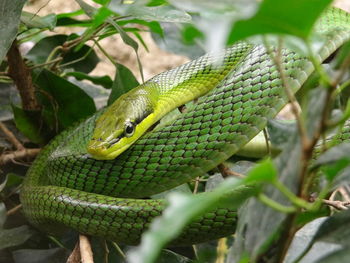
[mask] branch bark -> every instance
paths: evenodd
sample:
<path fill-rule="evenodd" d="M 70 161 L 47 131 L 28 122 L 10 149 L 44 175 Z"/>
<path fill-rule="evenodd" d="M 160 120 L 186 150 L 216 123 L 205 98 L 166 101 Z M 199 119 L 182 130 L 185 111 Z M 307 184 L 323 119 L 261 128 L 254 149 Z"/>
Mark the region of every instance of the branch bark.
<path fill-rule="evenodd" d="M 22 106 L 24 110 L 39 110 L 40 108 L 35 96 L 35 92 L 30 71 L 24 62 L 19 50 L 16 39 L 12 44 L 7 54 L 8 63 L 9 67 L 9 75 L 15 83 L 18 90 L 20 94 L 22 101 Z"/>

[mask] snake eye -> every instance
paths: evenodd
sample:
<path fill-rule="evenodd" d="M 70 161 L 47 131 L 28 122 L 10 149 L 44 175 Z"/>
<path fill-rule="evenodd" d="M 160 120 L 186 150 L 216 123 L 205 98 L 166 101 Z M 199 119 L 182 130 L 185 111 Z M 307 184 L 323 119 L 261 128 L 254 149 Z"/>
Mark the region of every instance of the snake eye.
<path fill-rule="evenodd" d="M 135 128 L 135 127 L 134 123 L 130 122 L 127 122 L 125 125 L 125 133 L 126 137 L 130 137 L 134 134 Z"/>

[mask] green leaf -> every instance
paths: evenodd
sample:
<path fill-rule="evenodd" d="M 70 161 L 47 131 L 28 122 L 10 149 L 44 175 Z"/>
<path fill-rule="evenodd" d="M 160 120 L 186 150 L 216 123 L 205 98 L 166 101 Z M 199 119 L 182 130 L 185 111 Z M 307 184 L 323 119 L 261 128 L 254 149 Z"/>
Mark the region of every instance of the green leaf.
<path fill-rule="evenodd" d="M 305 249 L 312 240 L 315 234 L 324 221 L 328 218 L 323 217 L 312 221 L 304 226 L 295 234 L 291 244 L 289 248 L 284 262 L 289 263 L 294 262 L 300 256 L 301 256 Z M 322 257 L 340 249 L 338 248 L 341 246 L 323 242 L 317 242 L 307 254 L 303 256 L 300 262 L 301 263 L 315 262 Z"/>
<path fill-rule="evenodd" d="M 239 40 L 258 34 L 287 34 L 296 36 L 306 40 L 311 32 L 311 31 L 314 24 L 319 16 L 332 1 L 330 0 L 298 0 L 297 2 L 293 0 L 286 0 L 282 1 L 278 0 L 264 0 L 255 15 L 249 19 L 236 22 L 228 38 L 228 44 L 231 44 Z"/>
<path fill-rule="evenodd" d="M 277 171 L 274 164 L 271 160 L 272 159 L 267 159 L 262 162 L 250 170 L 249 174 L 244 180 L 247 184 L 251 183 L 272 182 L 277 178 Z"/>
<path fill-rule="evenodd" d="M 147 1 L 141 1 L 143 0 L 136 1 L 131 4 L 120 4 L 120 1 L 116 0 L 112 0 L 109 7 L 112 11 L 125 16 L 131 16 L 136 19 L 140 19 L 148 21 L 169 22 L 185 23 L 191 21 L 191 16 L 187 13 L 168 4 L 152 6 L 148 6 Z"/>
<path fill-rule="evenodd" d="M 56 25 L 57 19 L 55 14 L 51 14 L 41 17 L 35 14 L 24 11 L 23 10 L 21 17 L 21 22 L 25 24 L 28 28 L 47 28 L 51 30 L 53 30 L 54 29 Z"/>
<path fill-rule="evenodd" d="M 322 241 L 338 244 L 345 245 L 345 246 L 349 245 L 350 239 L 350 209 L 345 211 L 339 212 L 328 218 L 320 227 L 314 237 L 313 242 Z"/>
<path fill-rule="evenodd" d="M 13 256 L 14 259 L 16 263 L 45 263 L 49 262 L 52 263 L 59 263 L 66 262 L 67 259 L 70 253 L 67 249 L 61 248 L 54 248 L 50 249 L 23 249 L 17 250 L 12 252 Z"/>
<path fill-rule="evenodd" d="M 51 121 L 51 125 L 55 125 L 57 119 L 59 125 L 59 129 L 65 128 L 71 125 L 75 122 L 91 115 L 96 111 L 95 105 L 92 98 L 90 97 L 82 90 L 77 86 L 63 78 L 62 78 L 47 70 L 43 70 L 34 77 L 34 82 L 39 88 L 39 98 L 41 103 L 44 107 L 47 121 Z"/>
<path fill-rule="evenodd" d="M 11 45 L 16 36 L 18 30 L 18 26 L 20 22 L 20 17 L 22 8 L 26 0 L 1 0 L 0 11 L 0 37 L 1 35 L 0 42 L 0 64 L 3 59 Z"/>
<path fill-rule="evenodd" d="M 158 34 L 159 36 L 164 37 L 163 29 L 162 28 L 159 22 L 155 21 L 148 21 L 137 19 L 124 19 L 124 20 L 117 21 L 118 25 L 123 26 L 129 24 L 138 24 L 146 26 L 154 33 Z"/>
<path fill-rule="evenodd" d="M 110 105 L 119 97 L 133 88 L 137 87 L 139 84 L 132 72 L 126 67 L 120 64 L 117 64 L 116 68 L 116 72 L 114 80 L 112 87 L 112 91 L 108 100 L 108 105 Z"/>
<path fill-rule="evenodd" d="M 57 21 L 56 26 L 73 26 L 88 27 L 92 25 L 92 21 L 90 20 L 82 20 L 74 19 L 76 16 L 84 14 L 84 11 L 82 10 L 78 10 L 76 11 L 67 13 L 63 13 L 57 14 Z"/>
<path fill-rule="evenodd" d="M 21 245 L 22 244 L 30 238 L 34 233 L 35 232 L 28 227 L 29 226 L 24 225 L 22 226 L 10 229 L 2 229 L 0 232 L 0 249 Z"/>
<path fill-rule="evenodd" d="M 339 173 L 341 171 L 350 164 L 350 144 L 349 142 L 345 142 L 331 148 L 321 155 L 315 162 L 313 168 L 322 166 L 321 167 L 321 171 L 323 171 L 326 177 L 329 181 L 332 181 Z"/>
<path fill-rule="evenodd" d="M 230 205 L 231 208 L 237 208 L 248 198 L 256 194 L 257 190 L 257 186 L 250 186 L 242 185 L 242 180 L 231 178 L 224 182 L 221 186 L 211 192 L 207 192 L 202 194 L 193 195 L 189 195 L 177 193 L 170 194 L 167 199 L 169 204 L 161 216 L 153 221 L 149 229 L 142 237 L 140 246 L 128 253 L 128 262 L 142 262 L 146 263 L 155 261 L 163 247 L 170 241 L 179 235 L 183 228 L 191 222 L 195 217 L 202 215 L 209 210 L 222 205 Z"/>
<path fill-rule="evenodd" d="M 181 31 L 182 38 L 184 43 L 187 44 L 195 44 L 196 39 L 201 38 L 199 39 L 204 39 L 204 35 L 198 28 L 193 25 L 189 24 L 185 24 Z"/>
<path fill-rule="evenodd" d="M 110 77 L 106 75 L 104 76 L 93 76 L 86 74 L 82 72 L 68 72 L 67 71 L 66 76 L 72 76 L 76 78 L 78 80 L 88 80 L 97 85 L 100 85 L 107 89 L 109 89 L 112 87 L 113 83 L 113 82 Z"/>
<path fill-rule="evenodd" d="M 87 45 L 83 45 L 81 49 L 77 51 L 73 50 L 69 50 L 64 56 L 61 64 L 68 64 L 64 68 L 72 68 L 76 71 L 79 71 L 84 73 L 88 73 L 94 69 L 99 61 L 99 59 L 95 52 L 91 47 Z M 49 36 L 42 39 L 27 53 L 26 58 L 32 61 L 37 64 L 45 63 L 50 54 L 56 47 L 61 46 L 68 40 L 68 35 L 55 35 L 53 36 Z M 70 38 L 74 38 L 77 35 L 71 35 Z"/>
<path fill-rule="evenodd" d="M 52 130 L 46 126 L 42 119 L 42 115 L 40 111 L 34 111 L 24 110 L 12 104 L 12 110 L 14 115 L 14 119 L 17 129 L 20 131 L 31 141 L 38 144 L 43 144 L 47 142 L 52 136 Z"/>
<path fill-rule="evenodd" d="M 139 67 L 142 80 L 143 81 L 144 81 L 142 65 L 139 57 L 138 50 L 138 43 L 133 39 L 124 31 L 122 27 L 121 27 L 113 20 L 109 18 L 108 17 L 107 22 L 110 24 L 118 31 L 124 43 L 130 46 L 134 49 L 137 59 L 138 65 Z"/>

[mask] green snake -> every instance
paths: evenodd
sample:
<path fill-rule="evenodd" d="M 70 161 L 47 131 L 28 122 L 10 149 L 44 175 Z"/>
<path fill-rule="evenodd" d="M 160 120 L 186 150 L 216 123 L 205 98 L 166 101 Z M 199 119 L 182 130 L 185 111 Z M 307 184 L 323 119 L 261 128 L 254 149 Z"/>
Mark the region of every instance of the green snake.
<path fill-rule="evenodd" d="M 288 101 L 276 66 L 264 46 L 240 42 L 217 55 L 209 54 L 172 70 L 160 74 L 119 98 L 114 104 L 75 126 L 63 132 L 51 141 L 42 151 L 29 170 L 20 193 L 24 214 L 33 225 L 46 232 L 57 232 L 58 226 L 69 227 L 87 235 L 100 236 L 124 244 L 137 244 L 153 218 L 161 214 L 167 202 L 160 199 L 141 199 L 177 186 L 204 174 L 232 156 L 264 128 L 268 120 L 274 117 Z M 235 231 L 236 214 L 234 210 L 223 205 L 195 219 L 174 242 L 184 244 L 196 243 L 229 235 Z M 324 36 L 323 46 L 316 52 L 318 61 L 323 61 L 350 37 L 350 16 L 343 11 L 331 7 L 322 17 L 316 29 Z M 296 92 L 314 70 L 313 65 L 305 56 L 283 48 L 281 62 L 290 87 Z M 145 133 L 156 122 L 169 111 L 199 96 L 196 102 L 192 104 L 174 121 Z"/>

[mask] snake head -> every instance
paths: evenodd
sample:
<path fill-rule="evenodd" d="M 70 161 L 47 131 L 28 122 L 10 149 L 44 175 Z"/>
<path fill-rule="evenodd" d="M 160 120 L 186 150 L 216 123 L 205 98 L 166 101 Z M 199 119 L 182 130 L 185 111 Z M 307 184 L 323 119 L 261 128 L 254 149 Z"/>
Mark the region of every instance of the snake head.
<path fill-rule="evenodd" d="M 152 97 L 147 89 L 138 88 L 119 97 L 96 121 L 93 135 L 88 145 L 87 151 L 91 154 L 93 158 L 101 160 L 107 160 L 114 159 L 128 148 L 143 134 L 147 131 L 150 126 L 154 123 L 153 118 L 153 110 Z"/>

